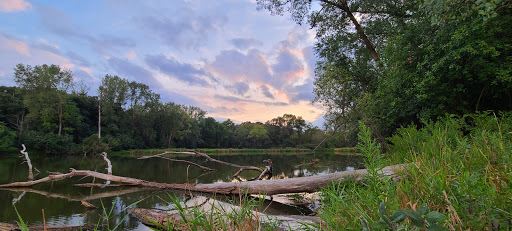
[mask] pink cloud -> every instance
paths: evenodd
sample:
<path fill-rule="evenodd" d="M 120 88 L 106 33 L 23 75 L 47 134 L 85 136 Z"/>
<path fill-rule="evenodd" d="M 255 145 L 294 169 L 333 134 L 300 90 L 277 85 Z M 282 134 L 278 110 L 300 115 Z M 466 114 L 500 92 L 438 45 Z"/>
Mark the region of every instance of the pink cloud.
<path fill-rule="evenodd" d="M 18 53 L 25 56 L 31 56 L 28 45 L 26 43 L 8 38 L 0 35 L 0 43 L 5 45 L 1 47 L 4 49 L 13 50 L 14 50 Z"/>
<path fill-rule="evenodd" d="M 269 120 L 285 114 L 292 114 L 303 117 L 307 122 L 312 122 L 322 117 L 325 112 L 317 105 L 313 105 L 308 102 L 302 101 L 296 104 L 270 104 L 262 102 L 235 102 L 218 98 L 202 98 L 201 101 L 204 104 L 209 105 L 210 108 L 220 108 L 220 110 L 209 110 L 208 115 L 217 118 L 229 118 L 238 123 L 246 121 L 254 121 L 265 122 Z M 226 106 L 228 108 L 236 108 L 236 111 L 230 110 L 225 110 Z"/>
<path fill-rule="evenodd" d="M 0 63 L 0 72 L 8 73 L 12 73 L 13 68 L 20 63 L 31 65 L 54 64 L 61 66 L 66 69 L 71 69 L 76 66 L 69 60 L 53 52 L 42 49 L 36 47 L 32 47 L 26 43 L 18 40 L 9 36 L 0 33 L 0 60 L 2 60 L 2 63 Z"/>
<path fill-rule="evenodd" d="M 23 11 L 31 7 L 31 4 L 23 0 L 4 0 L 0 1 L 0 11 L 5 12 Z"/>
<path fill-rule="evenodd" d="M 125 54 L 125 57 L 129 60 L 135 59 L 137 56 L 137 55 L 132 49 L 131 51 Z"/>

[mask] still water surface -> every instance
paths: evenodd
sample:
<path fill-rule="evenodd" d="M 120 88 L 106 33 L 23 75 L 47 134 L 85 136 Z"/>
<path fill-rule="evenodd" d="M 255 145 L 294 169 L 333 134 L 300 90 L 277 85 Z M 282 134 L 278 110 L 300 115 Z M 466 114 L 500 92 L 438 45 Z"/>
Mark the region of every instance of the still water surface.
<path fill-rule="evenodd" d="M 83 188 L 71 186 L 76 183 L 91 183 L 91 178 L 82 179 L 76 177 L 71 179 L 50 183 L 44 183 L 27 189 L 5 190 L 0 188 L 0 222 L 15 223 L 18 219 L 13 206 L 13 200 L 17 201 L 15 205 L 22 218 L 30 225 L 42 225 L 43 221 L 42 210 L 44 209 L 46 224 L 52 226 L 80 225 L 97 223 L 102 213 L 101 209 L 87 209 L 81 205 L 80 201 L 85 200 L 99 207 L 113 208 L 115 216 L 108 222 L 117 225 L 126 214 L 125 208 L 135 202 L 142 200 L 134 207 L 165 209 L 169 207 L 169 193 L 184 201 L 189 197 L 180 192 L 166 192 L 150 190 L 138 191 L 131 188 Z M 133 157 L 110 157 L 112 162 L 114 175 L 130 177 L 151 181 L 171 183 L 199 183 L 228 182 L 233 180 L 232 176 L 238 169 L 204 161 L 204 158 L 192 156 L 182 156 L 178 158 L 201 164 L 219 170 L 215 172 L 205 173 L 200 169 L 181 163 L 175 163 L 160 159 L 152 159 L 138 160 Z M 362 168 L 360 156 L 332 154 L 317 154 L 314 158 L 321 160 L 318 164 L 311 166 L 299 166 L 310 161 L 314 156 L 307 154 L 256 154 L 209 155 L 217 159 L 241 165 L 247 165 L 264 166 L 263 160 L 271 159 L 274 165 L 273 179 L 300 177 L 346 170 L 347 167 Z M 44 157 L 32 157 L 32 165 L 41 172 L 34 177 L 38 179 L 47 176 L 47 171 L 67 173 L 70 168 L 106 172 L 106 162 L 101 158 L 85 158 L 77 156 L 62 156 Z M 0 154 L 0 184 L 27 180 L 27 167 L 18 156 Z M 266 211 L 268 214 L 280 215 L 294 214 L 296 215 L 308 213 L 302 208 L 276 203 L 272 203 Z M 129 216 L 122 222 L 120 230 L 148 230 L 136 219 Z M 240 178 L 250 179 L 256 177 L 259 173 L 253 172 L 244 172 Z"/>

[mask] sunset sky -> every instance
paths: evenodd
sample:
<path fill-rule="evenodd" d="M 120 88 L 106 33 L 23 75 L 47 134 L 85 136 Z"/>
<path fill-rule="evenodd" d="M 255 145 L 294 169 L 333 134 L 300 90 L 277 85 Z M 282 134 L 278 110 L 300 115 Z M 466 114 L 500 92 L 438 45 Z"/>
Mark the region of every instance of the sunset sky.
<path fill-rule="evenodd" d="M 13 69 L 19 63 L 31 65 L 56 64 L 71 70 L 76 80 L 82 81 L 90 88 L 89 95 L 95 95 L 102 76 L 108 74 L 147 84 L 155 92 L 162 96 L 162 101 L 201 107 L 211 116 L 221 121 L 230 118 L 238 123 L 246 121 L 265 121 L 287 113 L 298 115 L 318 126 L 322 125 L 324 109 L 318 105 L 312 105 L 315 57 L 312 47 L 314 43 L 314 31 L 305 26 L 299 26 L 287 16 L 271 16 L 268 11 L 258 11 L 254 0 L 186 0 L 160 1 L 154 0 L 139 1 L 116 0 L 50 1 L 0 0 L 0 85 L 14 86 Z"/>

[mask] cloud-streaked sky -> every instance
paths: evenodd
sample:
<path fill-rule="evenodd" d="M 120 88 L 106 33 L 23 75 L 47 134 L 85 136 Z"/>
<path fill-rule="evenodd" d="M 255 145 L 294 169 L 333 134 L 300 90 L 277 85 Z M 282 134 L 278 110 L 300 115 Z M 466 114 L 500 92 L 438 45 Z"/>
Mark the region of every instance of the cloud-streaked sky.
<path fill-rule="evenodd" d="M 197 106 L 207 111 L 209 116 L 222 120 L 229 118 L 239 123 L 246 121 L 265 121 L 287 113 L 299 115 L 316 125 L 321 125 L 324 110 L 318 105 L 312 105 L 315 57 L 312 49 L 315 33 L 306 26 L 298 26 L 287 16 L 272 16 L 266 11 L 258 11 L 254 0 L 149 0 L 145 1 L 129 0 L 45 1 L 13 0 L 0 0 L 0 81 L 0 85 L 14 86 L 13 70 L 16 64 L 21 63 L 30 65 L 55 64 L 71 70 L 78 81 L 83 81 L 90 89 L 89 94 L 95 95 L 102 76 L 108 74 L 147 84 L 155 92 L 161 95 L 163 101 Z"/>

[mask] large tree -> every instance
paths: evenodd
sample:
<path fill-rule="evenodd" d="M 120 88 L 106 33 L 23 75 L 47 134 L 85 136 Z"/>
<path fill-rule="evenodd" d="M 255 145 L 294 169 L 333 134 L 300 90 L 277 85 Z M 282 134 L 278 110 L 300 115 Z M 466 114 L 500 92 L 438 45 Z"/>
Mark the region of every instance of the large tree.
<path fill-rule="evenodd" d="M 316 101 L 323 103 L 329 111 L 327 115 L 332 127 L 339 128 L 342 122 L 350 130 L 356 130 L 355 121 L 365 119 L 377 134 L 380 130 L 384 136 L 389 135 L 398 127 L 413 123 L 419 124 L 423 120 L 434 119 L 447 113 L 462 114 L 482 110 L 512 110 L 510 73 L 511 49 L 511 1 L 481 0 L 477 1 L 451 0 L 442 1 L 434 0 L 419 1 L 409 0 L 340 0 L 334 1 L 322 0 L 316 1 L 319 7 L 313 7 L 313 1 L 305 0 L 259 0 L 260 7 L 268 9 L 273 13 L 281 14 L 286 10 L 291 12 L 293 19 L 303 23 L 307 19 L 311 26 L 317 30 L 317 40 L 315 50 L 319 60 L 317 64 L 315 85 Z"/>
<path fill-rule="evenodd" d="M 49 131 L 56 130 L 59 137 L 63 132 L 65 125 L 70 125 L 77 122 L 80 118 L 75 104 L 68 99 L 73 88 L 73 76 L 69 70 L 64 70 L 56 65 L 43 65 L 33 67 L 29 65 L 18 64 L 15 69 L 15 81 L 24 93 L 24 100 L 29 112 L 28 116 L 37 125 L 41 125 Z"/>

